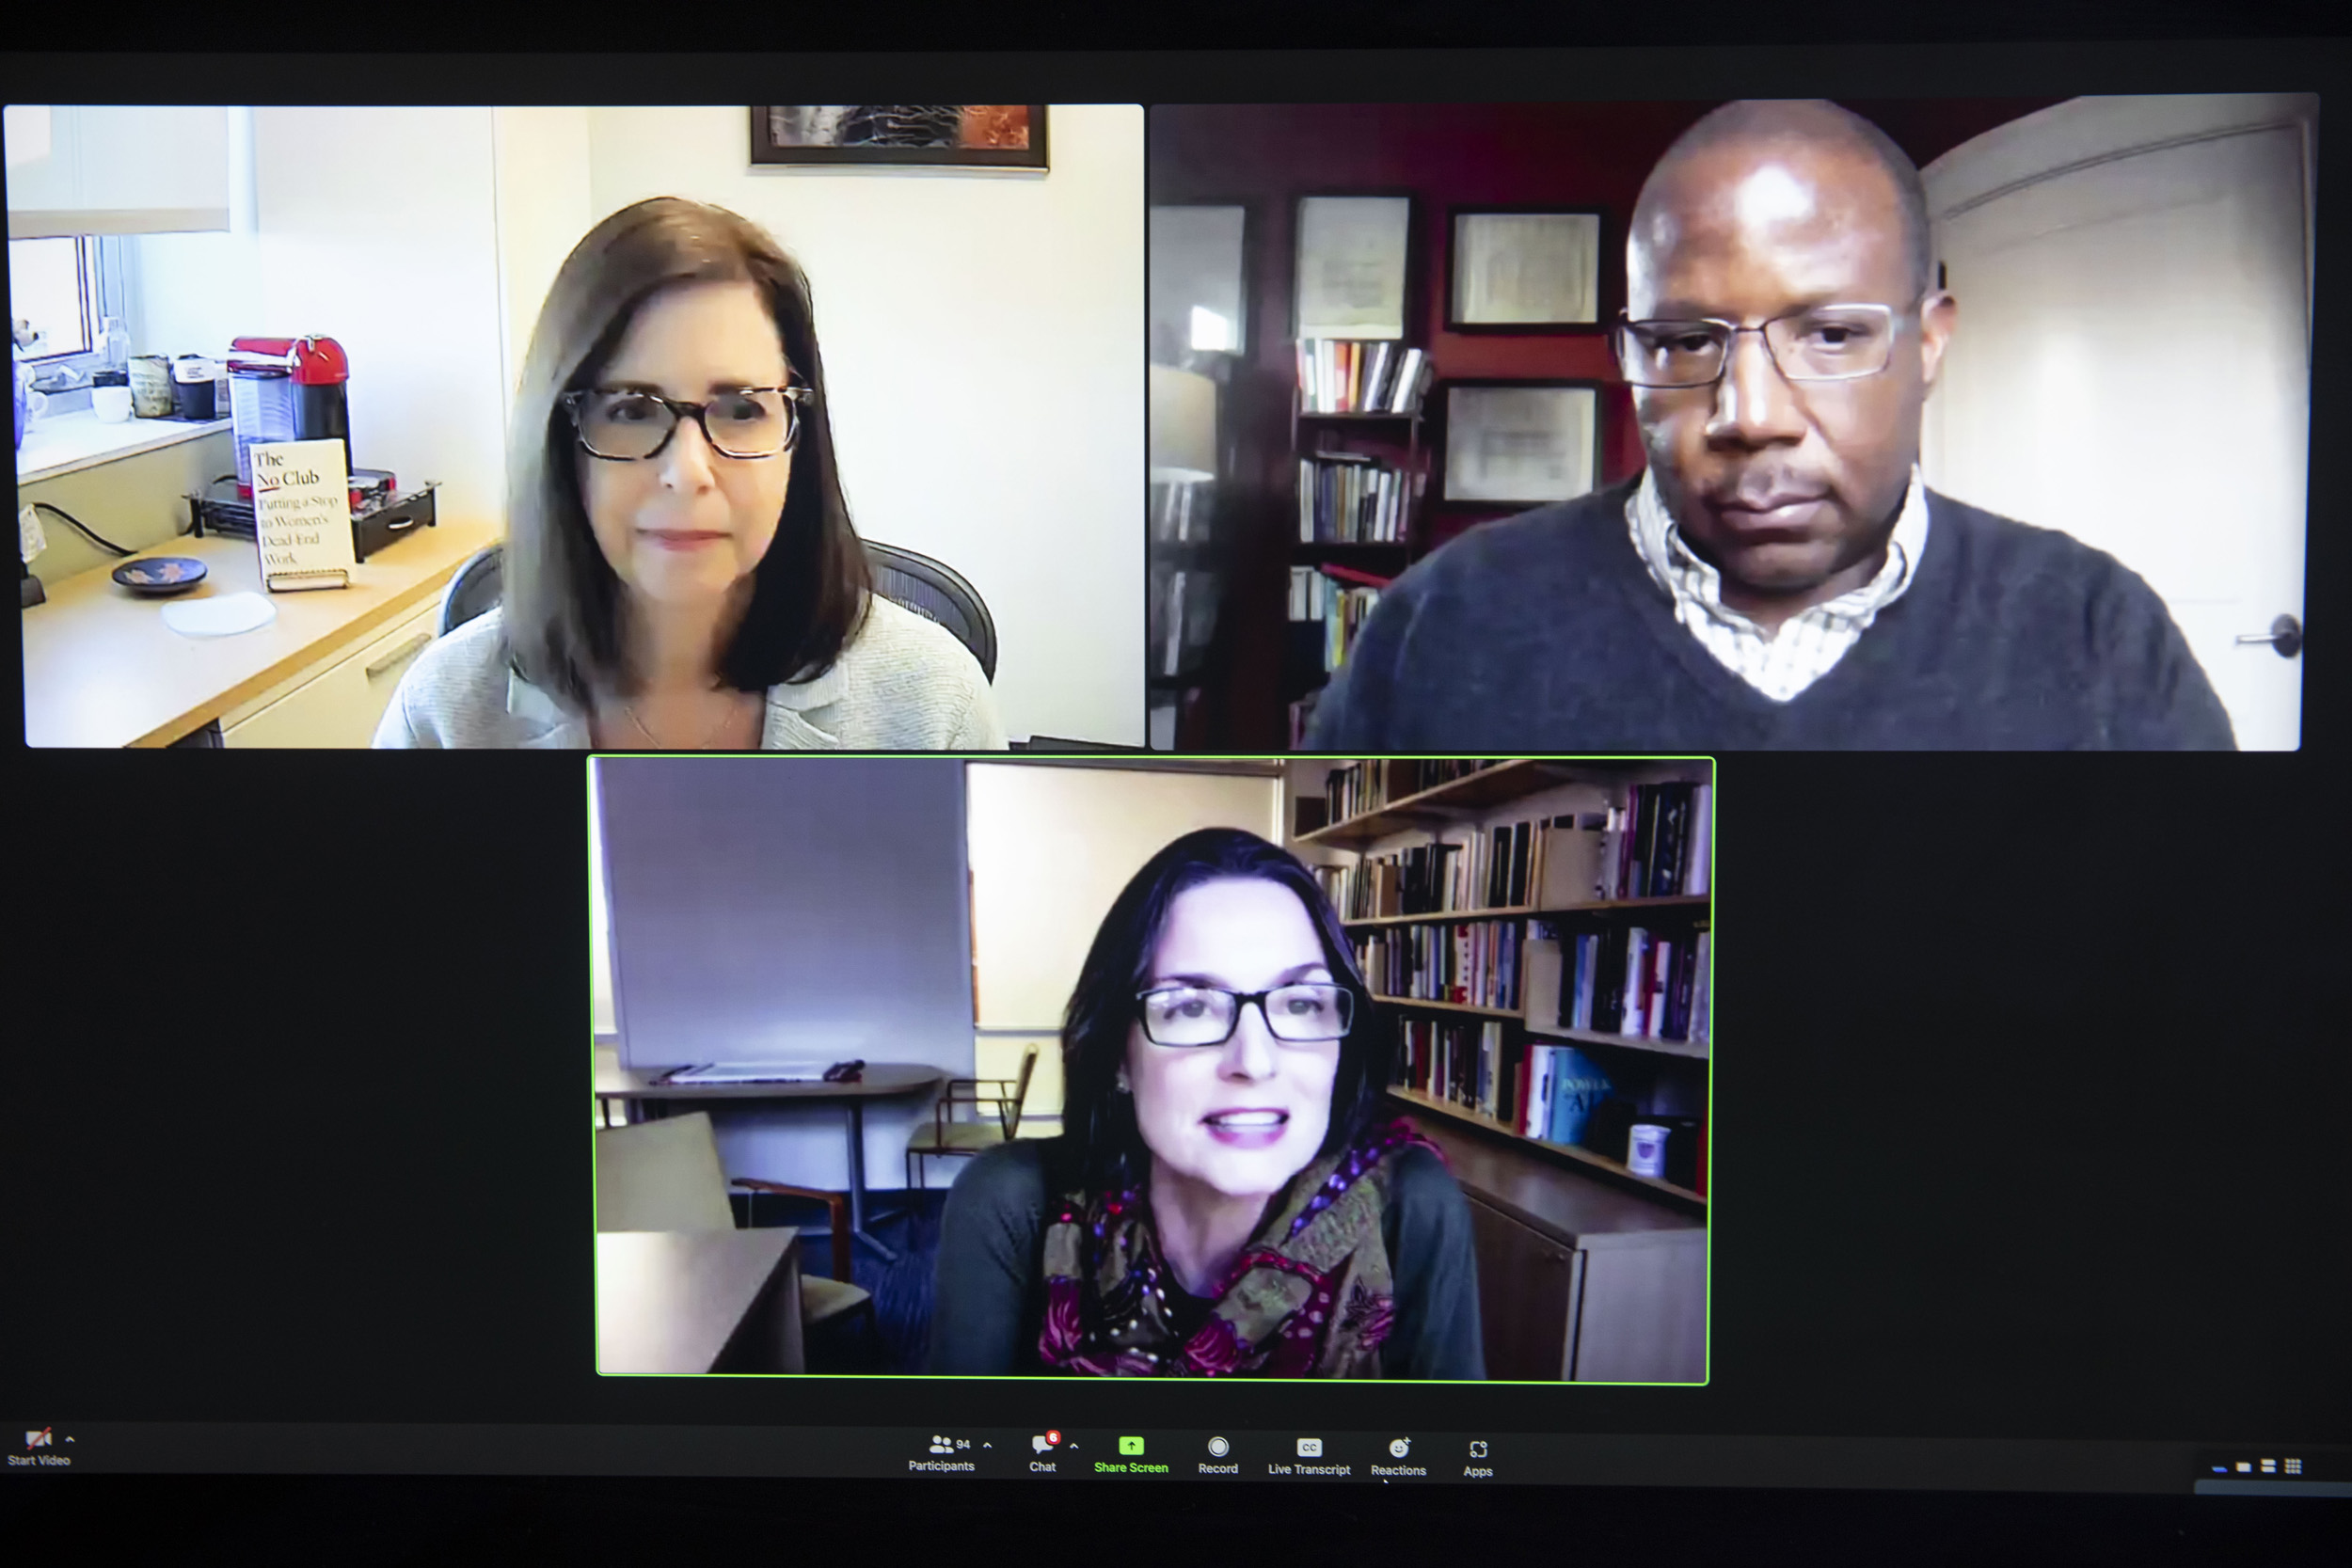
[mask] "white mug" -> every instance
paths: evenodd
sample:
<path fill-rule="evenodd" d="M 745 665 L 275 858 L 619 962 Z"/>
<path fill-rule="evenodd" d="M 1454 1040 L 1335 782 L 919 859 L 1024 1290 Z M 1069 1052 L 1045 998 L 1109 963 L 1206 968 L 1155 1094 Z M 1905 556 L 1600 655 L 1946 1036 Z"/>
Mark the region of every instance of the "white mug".
<path fill-rule="evenodd" d="M 1652 1178 L 1663 1178 L 1665 1148 L 1669 1129 L 1654 1124 L 1635 1124 L 1629 1130 L 1628 1168 L 1635 1175 Z"/>
<path fill-rule="evenodd" d="M 96 387 L 91 389 L 92 410 L 100 420 L 111 423 L 127 421 L 131 417 L 133 408 L 133 394 L 127 386 Z"/>

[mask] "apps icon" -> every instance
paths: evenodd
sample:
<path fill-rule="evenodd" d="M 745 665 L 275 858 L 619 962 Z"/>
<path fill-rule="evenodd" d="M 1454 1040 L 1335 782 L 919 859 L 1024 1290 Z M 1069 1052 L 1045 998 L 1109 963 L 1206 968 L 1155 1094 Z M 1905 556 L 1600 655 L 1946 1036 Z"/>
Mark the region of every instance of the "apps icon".
<path fill-rule="evenodd" d="M 1301 1437 L 1296 1440 L 1296 1456 L 1302 1458 L 1321 1458 L 1323 1453 L 1323 1440 L 1318 1437 Z"/>
<path fill-rule="evenodd" d="M 1488 1457 L 1488 1443 L 1485 1440 L 1471 1440 L 1469 1446 L 1469 1453 L 1470 1458 L 1484 1458 Z"/>
<path fill-rule="evenodd" d="M 1211 1437 L 1207 1444 L 1207 1449 L 1212 1457 L 1222 1458 L 1231 1452 L 1231 1445 L 1225 1437 L 1219 1435 Z"/>
<path fill-rule="evenodd" d="M 1391 1441 L 1389 1450 L 1391 1457 L 1399 1459 L 1408 1457 L 1411 1439 L 1400 1437 Z"/>
<path fill-rule="evenodd" d="M 1145 1439 L 1141 1436 L 1120 1436 L 1119 1440 L 1119 1452 L 1123 1456 L 1142 1456 L 1145 1451 Z"/>

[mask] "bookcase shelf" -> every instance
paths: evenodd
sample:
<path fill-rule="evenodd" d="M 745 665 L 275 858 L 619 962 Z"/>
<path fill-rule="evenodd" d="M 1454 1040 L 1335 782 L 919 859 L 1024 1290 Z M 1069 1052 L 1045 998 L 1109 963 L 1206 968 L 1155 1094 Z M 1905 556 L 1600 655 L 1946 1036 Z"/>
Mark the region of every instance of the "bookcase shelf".
<path fill-rule="evenodd" d="M 1377 810 L 1349 817 L 1295 837 L 1298 843 L 1356 849 L 1395 832 L 1504 803 L 1576 779 L 1579 773 L 1603 770 L 1591 763 L 1566 765 L 1525 758 L 1509 760 L 1397 800 Z"/>
<path fill-rule="evenodd" d="M 1662 1180 L 1636 1175 L 1624 1164 L 1578 1146 L 1564 1145 L 1526 1137 L 1508 1125 L 1484 1114 L 1406 1086 L 1392 1085 L 1385 1091 L 1391 1099 L 1411 1108 L 1439 1114 L 1561 1161 L 1603 1171 L 1626 1182 L 1669 1196 L 1704 1212 L 1708 1202 L 1706 1196 Z"/>
<path fill-rule="evenodd" d="M 1673 910 L 1704 910 L 1712 903 L 1710 895 L 1695 895 L 1595 901 L 1549 908 L 1518 907 L 1428 912 L 1343 920 L 1343 925 L 1350 929 L 1421 924 L 1443 924 L 1509 918 L 1547 918 L 1584 913 Z"/>
<path fill-rule="evenodd" d="M 1507 1020 L 1519 1023 L 1531 1034 L 1549 1039 L 1641 1050 L 1705 1061 L 1710 1055 L 1708 1044 L 1579 1029 L 1547 1028 L 1527 1022 L 1522 1009 L 1508 1009 L 1375 994 L 1375 1001 L 1393 1006 L 1440 1011 Z"/>
<path fill-rule="evenodd" d="M 1524 1014 L 1519 1010 L 1389 996 L 1375 993 L 1375 1002 L 1403 1007 L 1446 1011 L 1500 1019 L 1521 1020 Z"/>

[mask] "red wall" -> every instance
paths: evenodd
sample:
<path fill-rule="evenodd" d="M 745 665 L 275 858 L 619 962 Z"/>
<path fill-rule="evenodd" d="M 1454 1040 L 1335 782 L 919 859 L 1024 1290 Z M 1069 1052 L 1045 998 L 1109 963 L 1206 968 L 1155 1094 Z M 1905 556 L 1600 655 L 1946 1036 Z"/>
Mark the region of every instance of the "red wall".
<path fill-rule="evenodd" d="M 1407 339 L 1429 349 L 1438 377 L 1611 379 L 1605 338 L 1598 331 L 1518 335 L 1448 333 L 1444 328 L 1449 207 L 1554 206 L 1604 213 L 1601 315 L 1609 320 L 1622 304 L 1624 223 L 1651 166 L 1712 103 L 1436 104 L 1157 105 L 1149 112 L 1149 190 L 1152 202 L 1235 202 L 1248 206 L 1250 278 L 1248 357 L 1228 392 L 1236 442 L 1238 504 L 1254 533 L 1240 558 L 1248 577 L 1229 601 L 1228 713 L 1202 743 L 1279 748 L 1281 720 L 1270 661 L 1278 658 L 1291 483 L 1292 239 L 1297 198 L 1310 194 L 1411 194 L 1417 200 L 1407 293 L 1420 312 Z M 2056 100 L 1851 101 L 1922 166 L 1962 142 Z M 1616 388 L 1603 393 L 1602 473 L 1607 483 L 1639 471 L 1643 458 L 1628 396 Z M 1491 515 L 1431 508 L 1432 538 Z"/>

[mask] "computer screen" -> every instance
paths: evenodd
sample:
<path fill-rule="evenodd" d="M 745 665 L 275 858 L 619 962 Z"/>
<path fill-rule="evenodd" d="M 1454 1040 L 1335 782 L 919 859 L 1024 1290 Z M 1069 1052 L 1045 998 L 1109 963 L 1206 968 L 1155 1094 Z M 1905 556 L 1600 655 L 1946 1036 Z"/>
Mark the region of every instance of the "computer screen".
<path fill-rule="evenodd" d="M 1017 54 L 973 32 L 730 56 L 213 55 L 168 78 L 27 54 L 5 65 L 23 625 L 14 1052 L 0 1506 L 69 1540 L 138 1496 L 183 1513 L 189 1547 L 341 1527 L 416 1557 L 495 1526 L 587 1550 L 704 1522 L 852 1550 L 1129 1529 L 1143 1553 L 1184 1544 L 1161 1520 L 1374 1550 L 1684 1551 L 1793 1539 L 1880 1559 L 2256 1549 L 2315 1562 L 2352 1490 L 2331 985 L 2344 850 L 2331 668 L 2305 628 L 2343 569 L 2327 277 L 2343 269 L 2319 115 L 2345 63 L 2332 38 L 1872 34 L 1688 40 L 1491 16 L 1152 50 Z M 754 99 L 853 95 L 1034 97 L 1028 105 L 771 105 Z"/>

